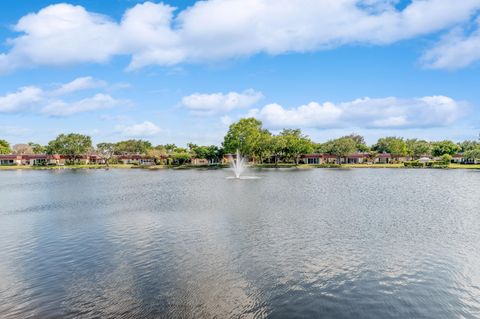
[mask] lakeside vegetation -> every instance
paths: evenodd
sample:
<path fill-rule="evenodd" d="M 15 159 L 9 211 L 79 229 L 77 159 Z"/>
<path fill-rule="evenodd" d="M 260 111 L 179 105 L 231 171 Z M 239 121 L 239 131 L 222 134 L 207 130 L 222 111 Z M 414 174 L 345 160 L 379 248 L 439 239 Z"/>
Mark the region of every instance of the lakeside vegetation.
<path fill-rule="evenodd" d="M 245 118 L 231 124 L 221 146 L 209 145 L 205 146 L 188 143 L 186 147 L 180 147 L 174 144 L 153 145 L 149 141 L 132 139 L 115 143 L 103 142 L 93 145 L 91 137 L 77 133 L 61 134 L 46 145 L 42 145 L 33 142 L 11 146 L 7 141 L 0 139 L 0 154 L 15 154 L 19 155 L 32 154 L 60 154 L 66 157 L 66 168 L 130 168 L 138 165 L 122 164 L 118 161 L 121 156 L 136 155 L 151 159 L 157 169 L 175 167 L 180 168 L 199 167 L 203 165 L 220 167 L 225 164 L 225 155 L 234 153 L 237 149 L 255 165 L 259 167 L 285 167 L 301 165 L 301 158 L 306 154 L 328 154 L 335 157 L 335 163 L 315 165 L 307 165 L 303 167 L 335 167 L 343 162 L 340 160 L 354 154 L 362 154 L 370 159 L 374 159 L 383 154 L 391 155 L 391 162 L 371 165 L 363 164 L 341 164 L 347 167 L 423 167 L 478 168 L 477 165 L 466 165 L 452 164 L 452 156 L 459 154 L 472 162 L 480 161 L 480 141 L 468 140 L 458 143 L 449 140 L 431 141 L 416 139 L 406 139 L 399 137 L 381 137 L 374 145 L 368 145 L 360 134 L 352 134 L 323 142 L 314 142 L 299 129 L 284 129 L 277 134 L 273 134 L 262 126 L 262 122 L 253 118 Z M 97 163 L 86 165 L 82 161 L 86 154 L 95 155 L 102 159 L 102 164 Z M 420 157 L 436 158 L 429 163 L 419 162 Z M 58 168 L 57 166 L 31 167 L 37 169 Z M 203 160 L 194 163 L 195 158 Z M 21 166 L 11 166 L 7 168 L 18 168 Z"/>

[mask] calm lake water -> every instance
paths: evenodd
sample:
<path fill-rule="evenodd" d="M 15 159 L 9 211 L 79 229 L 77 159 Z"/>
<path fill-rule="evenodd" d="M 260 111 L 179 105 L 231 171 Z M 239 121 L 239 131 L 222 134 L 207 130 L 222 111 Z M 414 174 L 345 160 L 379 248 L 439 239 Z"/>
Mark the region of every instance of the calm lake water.
<path fill-rule="evenodd" d="M 38 171 L 0 171 L 0 318 L 93 318 L 212 318 L 314 318 L 480 318 L 480 170 L 316 169 L 311 170 L 267 170 L 254 172 L 261 179 L 243 180 L 226 179 L 233 173 L 227 170 L 208 171 L 80 170 Z"/>

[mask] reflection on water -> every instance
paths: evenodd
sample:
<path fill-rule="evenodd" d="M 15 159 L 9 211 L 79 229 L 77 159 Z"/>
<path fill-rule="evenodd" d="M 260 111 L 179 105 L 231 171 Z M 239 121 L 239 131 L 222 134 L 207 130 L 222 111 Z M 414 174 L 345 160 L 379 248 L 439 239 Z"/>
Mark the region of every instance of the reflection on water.
<path fill-rule="evenodd" d="M 229 180 L 230 171 L 150 171 L 130 170 L 89 171 L 0 171 L 0 313 L 2 318 L 49 317 L 138 317 L 142 318 L 165 317 L 264 317 L 407 318 L 475 318 L 480 316 L 480 171 L 455 170 L 263 170 L 254 174 L 261 179 Z"/>

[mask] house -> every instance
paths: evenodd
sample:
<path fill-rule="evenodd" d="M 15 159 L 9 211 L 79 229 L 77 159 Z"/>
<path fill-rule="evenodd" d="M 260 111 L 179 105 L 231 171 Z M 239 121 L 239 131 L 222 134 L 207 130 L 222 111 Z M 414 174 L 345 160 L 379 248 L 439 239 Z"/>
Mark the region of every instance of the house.
<path fill-rule="evenodd" d="M 337 156 L 336 156 L 332 154 L 327 154 L 318 153 L 314 154 L 305 154 L 301 155 L 300 160 L 302 162 L 305 164 L 315 165 L 322 164 L 333 164 L 337 163 Z"/>
<path fill-rule="evenodd" d="M 23 165 L 28 166 L 51 165 L 64 165 L 68 162 L 72 162 L 74 160 L 71 156 L 65 155 L 53 154 L 55 155 L 39 154 L 32 154 L 16 155 L 10 154 L 8 155 L 0 155 L 0 165 Z M 105 160 L 97 155 L 84 155 L 79 158 L 81 163 L 88 164 L 104 164 Z"/>
<path fill-rule="evenodd" d="M 85 156 L 86 164 L 105 164 L 105 159 L 98 155 L 94 154 L 93 155 L 89 155 Z"/>
<path fill-rule="evenodd" d="M 155 165 L 155 159 L 153 158 L 148 157 L 140 155 L 120 155 L 116 157 L 119 162 L 123 164 L 144 165 Z"/>
<path fill-rule="evenodd" d="M 323 163 L 322 154 L 304 154 L 302 155 L 301 156 L 300 161 L 304 163 L 305 164 L 309 164 L 314 165 Z"/>
<path fill-rule="evenodd" d="M 50 155 L 42 154 L 33 154 L 31 155 L 22 155 L 22 165 L 28 165 L 32 166 L 43 165 L 47 165 L 50 161 L 51 157 Z"/>
<path fill-rule="evenodd" d="M 480 164 L 480 160 L 476 159 L 465 158 L 463 154 L 456 154 L 452 156 L 452 163 L 461 164 Z"/>
<path fill-rule="evenodd" d="M 371 163 L 370 156 L 368 153 L 359 153 L 355 154 L 352 154 L 344 158 L 342 158 L 342 163 L 351 164 L 362 164 Z"/>
<path fill-rule="evenodd" d="M 370 154 L 365 153 L 355 153 L 357 154 L 352 154 L 345 157 L 338 158 L 335 154 L 305 154 L 301 156 L 301 161 L 305 164 L 317 165 L 318 164 L 334 164 L 338 163 L 338 161 L 342 164 L 362 164 L 371 162 Z"/>
<path fill-rule="evenodd" d="M 21 165 L 22 157 L 21 155 L 15 155 L 9 154 L 5 155 L 1 154 L 0 157 L 0 165 Z"/>
<path fill-rule="evenodd" d="M 192 158 L 191 160 L 191 164 L 194 165 L 207 165 L 211 164 L 209 160 L 208 159 L 196 158 Z"/>
<path fill-rule="evenodd" d="M 392 158 L 391 154 L 385 153 L 381 153 L 376 156 L 374 163 L 377 164 L 387 164 L 392 162 Z"/>

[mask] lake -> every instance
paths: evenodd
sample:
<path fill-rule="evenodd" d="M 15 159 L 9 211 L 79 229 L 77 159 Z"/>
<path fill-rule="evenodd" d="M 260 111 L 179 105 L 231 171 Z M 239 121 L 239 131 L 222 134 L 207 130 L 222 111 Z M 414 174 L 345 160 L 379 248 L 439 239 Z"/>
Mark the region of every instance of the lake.
<path fill-rule="evenodd" d="M 283 170 L 262 170 L 253 172 L 259 179 L 239 180 L 226 179 L 233 174 L 228 170 L 153 170 L 108 170 L 0 171 L 0 317 L 5 318 L 163 318 L 315 318 L 480 318 L 480 170 L 337 169 Z"/>

